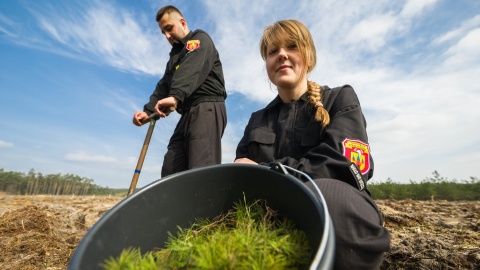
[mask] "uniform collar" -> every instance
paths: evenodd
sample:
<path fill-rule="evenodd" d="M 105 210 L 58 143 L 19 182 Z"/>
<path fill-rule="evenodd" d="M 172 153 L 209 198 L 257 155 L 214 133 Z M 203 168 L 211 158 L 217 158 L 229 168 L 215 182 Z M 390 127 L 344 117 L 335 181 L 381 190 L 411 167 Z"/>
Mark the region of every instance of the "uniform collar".
<path fill-rule="evenodd" d="M 193 32 L 191 30 L 185 37 L 180 40 L 180 41 L 182 44 L 186 44 L 187 42 L 191 37 Z"/>
<path fill-rule="evenodd" d="M 269 109 L 274 107 L 277 106 L 284 104 L 279 95 L 277 95 L 275 99 L 268 104 L 265 108 L 265 109 Z M 308 94 L 306 91 L 299 99 L 297 102 L 300 101 L 307 102 L 308 100 Z"/>
<path fill-rule="evenodd" d="M 191 37 L 193 33 L 191 30 L 187 35 L 178 42 L 174 42 L 172 45 L 172 48 L 175 48 L 175 51 L 180 49 L 181 47 L 182 49 Z"/>

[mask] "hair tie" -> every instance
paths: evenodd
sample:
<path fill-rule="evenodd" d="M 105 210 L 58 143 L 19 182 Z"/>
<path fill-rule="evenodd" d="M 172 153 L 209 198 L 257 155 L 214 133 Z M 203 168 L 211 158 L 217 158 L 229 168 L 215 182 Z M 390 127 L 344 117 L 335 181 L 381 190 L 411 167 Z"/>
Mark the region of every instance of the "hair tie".
<path fill-rule="evenodd" d="M 320 107 L 323 107 L 323 103 L 321 102 L 316 102 L 315 107 L 316 109 Z"/>

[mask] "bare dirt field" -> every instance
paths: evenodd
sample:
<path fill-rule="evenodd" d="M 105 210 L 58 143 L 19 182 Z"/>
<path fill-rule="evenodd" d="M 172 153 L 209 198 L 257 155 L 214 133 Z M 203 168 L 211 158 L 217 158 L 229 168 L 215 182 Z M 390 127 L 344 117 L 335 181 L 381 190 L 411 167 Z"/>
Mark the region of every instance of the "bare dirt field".
<path fill-rule="evenodd" d="M 43 195 L 29 196 L 0 194 L 0 269 L 66 269 L 70 258 L 79 242 L 91 226 L 109 209 L 120 201 L 123 197 L 93 196 L 49 196 Z M 390 231 L 392 235 L 391 251 L 387 255 L 381 269 L 480 269 L 480 201 L 460 201 L 450 202 L 444 201 L 382 200 L 377 202 L 385 218 L 385 225 Z"/>

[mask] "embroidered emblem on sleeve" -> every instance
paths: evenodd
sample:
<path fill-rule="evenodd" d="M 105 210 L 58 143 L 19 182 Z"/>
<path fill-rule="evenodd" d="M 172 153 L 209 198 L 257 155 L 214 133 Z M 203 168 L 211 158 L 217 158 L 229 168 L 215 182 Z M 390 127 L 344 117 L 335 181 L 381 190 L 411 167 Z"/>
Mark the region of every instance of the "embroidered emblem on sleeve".
<path fill-rule="evenodd" d="M 200 40 L 189 40 L 188 42 L 187 40 L 186 48 L 188 51 L 192 51 L 198 49 L 200 46 Z"/>
<path fill-rule="evenodd" d="M 370 152 L 369 146 L 368 144 L 358 140 L 345 139 L 342 144 L 343 144 L 343 155 L 358 167 L 361 173 L 364 174 L 368 172 L 370 168 L 370 158 L 369 160 Z"/>

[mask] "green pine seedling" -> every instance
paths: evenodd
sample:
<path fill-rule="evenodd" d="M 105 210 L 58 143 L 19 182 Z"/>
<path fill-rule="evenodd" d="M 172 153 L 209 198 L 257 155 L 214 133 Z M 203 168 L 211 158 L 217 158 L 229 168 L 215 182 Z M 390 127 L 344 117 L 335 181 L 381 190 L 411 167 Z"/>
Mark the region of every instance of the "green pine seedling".
<path fill-rule="evenodd" d="M 243 202 L 235 203 L 234 208 L 226 213 L 218 216 L 211 221 L 207 219 L 199 219 L 187 229 L 180 228 L 176 236 L 169 233 L 169 238 L 164 249 L 153 250 L 142 255 L 138 248 L 126 248 L 118 258 L 110 258 L 101 266 L 106 270 L 150 269 L 154 270 L 163 269 L 300 269 L 307 269 L 313 255 L 309 247 L 308 241 L 304 232 L 295 229 L 293 222 L 287 219 L 280 219 L 275 211 L 267 205 L 266 200 L 257 200 L 247 204 L 245 197 Z"/>
<path fill-rule="evenodd" d="M 152 251 L 147 252 L 142 256 L 141 252 L 139 248 L 134 248 L 131 247 L 124 249 L 118 258 L 110 257 L 100 266 L 104 269 L 132 270 L 135 269 L 140 270 L 157 269 L 157 264 L 156 260 L 155 255 Z"/>

